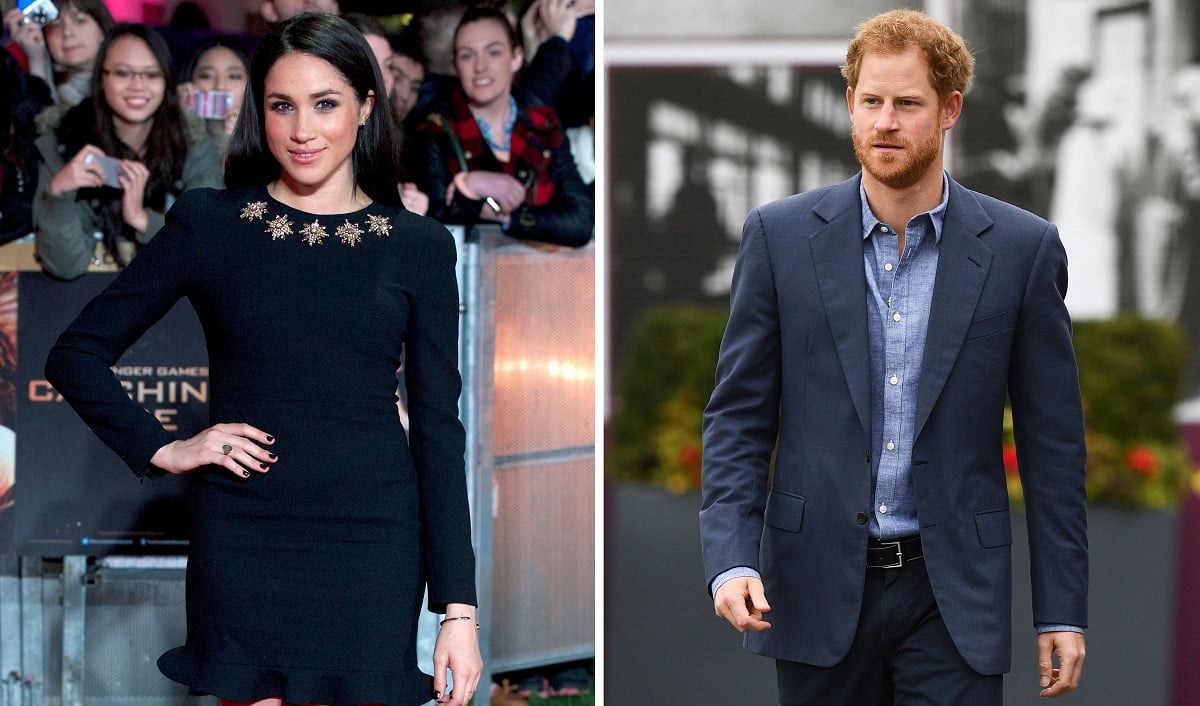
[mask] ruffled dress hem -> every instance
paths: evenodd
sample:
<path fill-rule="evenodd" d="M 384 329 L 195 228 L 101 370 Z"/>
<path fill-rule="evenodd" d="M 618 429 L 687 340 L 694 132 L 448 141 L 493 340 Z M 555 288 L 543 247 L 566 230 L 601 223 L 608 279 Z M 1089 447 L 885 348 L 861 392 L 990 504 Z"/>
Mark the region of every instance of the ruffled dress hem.
<path fill-rule="evenodd" d="M 273 666 L 222 663 L 205 659 L 186 646 L 170 649 L 159 658 L 157 664 L 160 672 L 172 680 L 190 687 L 190 693 L 197 695 L 210 695 L 240 703 L 250 703 L 269 698 L 281 698 L 285 704 L 321 704 L 327 706 L 357 706 L 361 704 L 380 704 L 384 706 L 417 706 L 433 700 L 433 678 L 415 668 L 403 671 L 344 671 Z"/>

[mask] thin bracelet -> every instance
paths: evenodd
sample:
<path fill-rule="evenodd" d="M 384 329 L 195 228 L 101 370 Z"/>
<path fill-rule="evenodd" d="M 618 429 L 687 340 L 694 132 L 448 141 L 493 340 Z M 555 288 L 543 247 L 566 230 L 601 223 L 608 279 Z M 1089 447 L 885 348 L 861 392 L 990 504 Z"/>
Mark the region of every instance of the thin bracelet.
<path fill-rule="evenodd" d="M 440 621 L 439 625 L 444 626 L 448 622 L 456 620 L 472 620 L 472 617 L 468 615 L 464 615 L 460 616 L 448 617 Z M 479 630 L 481 626 L 477 623 L 475 623 L 475 629 Z"/>

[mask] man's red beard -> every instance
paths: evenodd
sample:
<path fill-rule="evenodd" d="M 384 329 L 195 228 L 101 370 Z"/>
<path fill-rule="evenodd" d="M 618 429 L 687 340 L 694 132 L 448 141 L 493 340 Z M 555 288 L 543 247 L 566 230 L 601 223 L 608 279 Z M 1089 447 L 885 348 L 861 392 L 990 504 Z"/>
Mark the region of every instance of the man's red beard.
<path fill-rule="evenodd" d="M 859 135 L 852 125 L 852 140 L 856 156 L 865 171 L 878 181 L 888 187 L 898 189 L 908 188 L 919 182 L 939 157 L 943 136 L 941 131 L 921 143 L 911 143 L 894 136 L 884 137 L 873 132 L 865 138 Z M 894 154 L 880 154 L 874 151 L 872 144 L 885 143 L 901 148 L 901 152 Z"/>

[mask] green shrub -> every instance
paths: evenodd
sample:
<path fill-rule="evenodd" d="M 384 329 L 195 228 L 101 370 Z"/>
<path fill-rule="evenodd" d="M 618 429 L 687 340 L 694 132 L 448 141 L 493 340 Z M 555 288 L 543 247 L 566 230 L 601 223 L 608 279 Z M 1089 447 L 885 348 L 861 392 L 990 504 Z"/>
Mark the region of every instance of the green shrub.
<path fill-rule="evenodd" d="M 1171 413 L 1180 393 L 1187 356 L 1186 338 L 1180 328 L 1172 324 L 1126 316 L 1105 320 L 1076 322 L 1074 337 L 1088 436 L 1087 487 L 1090 501 L 1154 507 L 1174 506 L 1199 478 L 1181 443 Z M 653 309 L 637 325 L 617 376 L 616 401 L 606 462 L 609 477 L 655 483 L 680 492 L 700 485 L 701 414 L 712 390 L 719 345 L 728 311 L 682 306 Z M 1008 414 L 1004 455 L 1012 500 L 1022 501 Z"/>
<path fill-rule="evenodd" d="M 606 454 L 606 468 L 610 477 L 654 482 L 676 489 L 698 486 L 701 413 L 712 391 L 719 346 L 728 312 L 688 306 L 653 308 L 643 316 L 631 338 L 618 374 L 616 408 L 612 423 L 612 441 Z"/>

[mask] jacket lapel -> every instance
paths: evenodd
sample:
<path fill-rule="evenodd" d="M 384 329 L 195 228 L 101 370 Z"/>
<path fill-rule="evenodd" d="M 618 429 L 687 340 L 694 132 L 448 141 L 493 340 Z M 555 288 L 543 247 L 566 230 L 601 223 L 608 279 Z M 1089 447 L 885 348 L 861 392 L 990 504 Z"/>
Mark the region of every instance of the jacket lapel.
<path fill-rule="evenodd" d="M 814 206 L 813 211 L 827 223 L 809 238 L 818 286 L 851 397 L 863 428 L 869 434 L 871 416 L 870 367 L 860 201 L 858 195 L 859 178 L 854 178 L 838 186 Z"/>
<path fill-rule="evenodd" d="M 968 328 L 973 318 L 991 265 L 992 253 L 979 239 L 979 235 L 992 225 L 993 221 L 983 210 L 975 196 L 952 180 L 940 246 L 925 347 L 916 401 L 915 436 L 919 436 L 959 354 Z"/>

